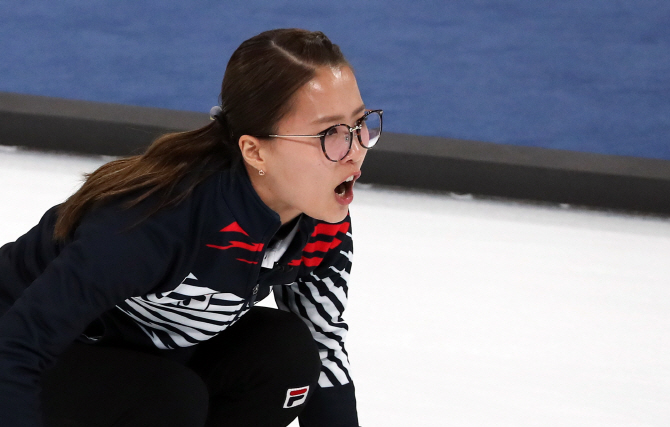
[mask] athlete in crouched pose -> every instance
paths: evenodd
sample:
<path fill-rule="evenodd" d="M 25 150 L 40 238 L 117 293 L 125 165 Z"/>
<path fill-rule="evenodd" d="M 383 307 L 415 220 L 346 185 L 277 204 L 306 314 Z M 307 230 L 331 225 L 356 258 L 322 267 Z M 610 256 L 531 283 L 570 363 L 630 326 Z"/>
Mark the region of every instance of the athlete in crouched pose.
<path fill-rule="evenodd" d="M 381 133 L 382 111 L 365 108 L 352 70 L 338 48 L 323 33 L 292 29 L 266 31 L 242 43 L 231 57 L 223 80 L 219 106 L 212 109 L 212 123 L 197 130 L 161 136 L 142 155 L 111 161 L 89 175 L 81 188 L 62 204 L 48 210 L 37 226 L 14 242 L 0 248 L 0 418 L 3 427 L 34 426 L 286 426 L 299 415 L 301 426 L 358 426 L 355 397 L 345 345 L 347 326 L 343 319 L 352 254 L 349 206 L 367 149 L 375 146 Z M 279 310 L 253 306 L 273 290 Z"/>

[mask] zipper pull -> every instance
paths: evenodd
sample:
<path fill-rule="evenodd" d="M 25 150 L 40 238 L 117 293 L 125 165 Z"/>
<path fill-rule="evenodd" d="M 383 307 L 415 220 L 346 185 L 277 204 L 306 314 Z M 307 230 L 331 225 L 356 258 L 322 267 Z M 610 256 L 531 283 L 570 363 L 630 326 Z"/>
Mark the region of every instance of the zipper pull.
<path fill-rule="evenodd" d="M 248 306 L 249 309 L 253 308 L 257 295 L 259 288 L 259 284 L 256 284 L 252 290 L 252 295 L 250 299 L 246 301 L 242 308 L 236 313 L 234 318 L 230 324 L 230 325 L 234 324 L 245 310 Z"/>
<path fill-rule="evenodd" d="M 252 308 L 254 305 L 259 289 L 259 284 L 256 284 L 253 289 L 252 291 L 252 295 L 249 304 L 249 308 Z"/>

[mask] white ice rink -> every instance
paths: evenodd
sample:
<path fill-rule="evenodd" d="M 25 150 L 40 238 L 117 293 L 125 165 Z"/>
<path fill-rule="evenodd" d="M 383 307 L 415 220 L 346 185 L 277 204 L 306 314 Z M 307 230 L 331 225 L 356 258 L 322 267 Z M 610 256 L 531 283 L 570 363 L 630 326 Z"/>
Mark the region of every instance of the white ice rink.
<path fill-rule="evenodd" d="M 670 220 L 637 216 L 388 190 L 358 185 L 352 211 L 355 242 L 355 257 L 347 316 L 350 325 L 349 348 L 362 427 L 390 426 L 670 426 Z M 47 208 L 65 199 L 80 183 L 81 174 L 99 166 L 104 159 L 41 154 L 0 148 L 0 243 L 11 241 L 32 227 Z"/>

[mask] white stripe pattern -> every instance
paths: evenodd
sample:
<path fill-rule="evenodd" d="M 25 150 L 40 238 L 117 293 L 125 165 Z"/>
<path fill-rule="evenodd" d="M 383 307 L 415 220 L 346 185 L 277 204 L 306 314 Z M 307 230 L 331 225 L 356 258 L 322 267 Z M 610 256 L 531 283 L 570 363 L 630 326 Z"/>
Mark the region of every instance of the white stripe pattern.
<path fill-rule="evenodd" d="M 348 328 L 342 317 L 343 311 L 347 304 L 346 283 L 349 278 L 349 272 L 344 269 L 340 270 L 331 265 L 327 270 L 328 277 L 321 278 L 313 272 L 310 274 L 312 281 L 299 280 L 289 285 L 273 287 L 278 308 L 296 313 L 303 318 L 319 346 L 322 365 L 322 370 L 319 380 L 320 387 L 329 387 L 346 384 L 350 382 L 348 357 L 344 349 L 344 344 Z M 352 252 L 341 252 L 350 261 Z"/>
<path fill-rule="evenodd" d="M 185 283 L 187 279 L 192 282 L 198 279 L 190 273 L 178 287 L 171 291 L 130 298 L 119 304 L 117 308 L 133 319 L 151 340 L 155 346 L 161 349 L 171 349 L 177 347 L 188 347 L 211 338 L 233 324 L 249 309 L 245 307 L 245 300 L 236 295 L 229 293 L 218 293 L 214 290 L 206 287 L 200 287 Z"/>

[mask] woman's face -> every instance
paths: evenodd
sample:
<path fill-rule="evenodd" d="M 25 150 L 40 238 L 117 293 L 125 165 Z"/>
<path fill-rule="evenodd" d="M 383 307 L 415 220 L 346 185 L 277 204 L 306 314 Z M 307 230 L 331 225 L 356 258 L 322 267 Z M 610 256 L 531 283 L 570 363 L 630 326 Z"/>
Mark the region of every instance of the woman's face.
<path fill-rule="evenodd" d="M 286 137 L 258 140 L 257 158 L 246 164 L 254 187 L 263 201 L 280 216 L 283 224 L 301 213 L 332 223 L 342 221 L 348 213 L 348 205 L 353 201 L 353 185 L 360 175 L 360 170 L 367 150 L 362 148 L 354 134 L 354 140 L 348 154 L 341 160 L 332 162 L 323 153 L 320 138 L 298 138 Z M 347 67 L 334 68 L 322 67 L 317 71 L 316 76 L 295 94 L 292 111 L 276 124 L 277 135 L 315 135 L 336 124 L 347 124 L 352 127 L 364 115 L 365 109 L 353 72 Z M 247 154 L 241 140 L 241 147 L 246 160 Z M 258 173 L 259 168 L 266 172 L 262 177 Z"/>

